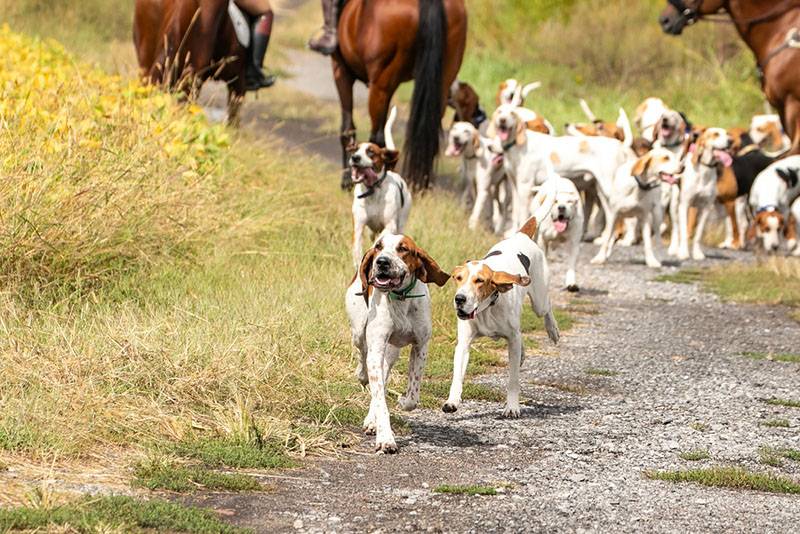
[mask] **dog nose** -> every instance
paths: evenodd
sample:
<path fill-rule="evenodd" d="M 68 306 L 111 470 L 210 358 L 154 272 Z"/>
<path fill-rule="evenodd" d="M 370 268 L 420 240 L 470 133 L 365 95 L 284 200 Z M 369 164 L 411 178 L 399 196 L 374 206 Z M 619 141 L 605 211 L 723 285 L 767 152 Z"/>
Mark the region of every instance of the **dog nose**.
<path fill-rule="evenodd" d="M 383 256 L 380 256 L 376 261 L 376 265 L 380 268 L 387 268 L 391 265 L 389 264 L 391 263 L 389 259 Z"/>
<path fill-rule="evenodd" d="M 454 299 L 455 304 L 459 307 L 463 306 L 466 302 L 467 300 L 466 296 L 465 296 L 461 294 L 457 294 Z"/>
<path fill-rule="evenodd" d="M 560 205 L 558 206 L 558 210 L 561 214 L 562 213 L 566 211 L 566 206 Z"/>
<path fill-rule="evenodd" d="M 361 155 L 357 154 L 353 154 L 351 157 L 351 161 L 355 163 L 360 163 L 361 161 Z"/>

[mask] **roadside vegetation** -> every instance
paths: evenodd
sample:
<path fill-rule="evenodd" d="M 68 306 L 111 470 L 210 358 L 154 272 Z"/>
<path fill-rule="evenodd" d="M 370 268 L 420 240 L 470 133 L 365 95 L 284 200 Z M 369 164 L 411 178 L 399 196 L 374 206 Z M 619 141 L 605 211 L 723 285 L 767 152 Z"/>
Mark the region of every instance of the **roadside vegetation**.
<path fill-rule="evenodd" d="M 730 467 L 718 466 L 716 467 L 678 471 L 651 471 L 644 473 L 647 478 L 678 483 L 694 483 L 706 486 L 767 492 L 771 493 L 800 494 L 800 485 L 792 480 L 785 477 L 766 473 L 755 472 L 737 467 Z"/>

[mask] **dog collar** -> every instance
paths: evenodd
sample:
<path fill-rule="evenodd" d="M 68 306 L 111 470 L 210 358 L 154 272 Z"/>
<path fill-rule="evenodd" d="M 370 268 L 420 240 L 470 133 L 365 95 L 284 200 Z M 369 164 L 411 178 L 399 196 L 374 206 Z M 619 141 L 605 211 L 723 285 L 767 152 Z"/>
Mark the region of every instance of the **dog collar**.
<path fill-rule="evenodd" d="M 386 169 L 383 170 L 382 176 L 371 185 L 366 185 L 367 191 L 357 196 L 358 199 L 366 198 L 373 195 L 378 187 L 383 183 L 388 175 Z"/>
<path fill-rule="evenodd" d="M 389 293 L 389 298 L 392 300 L 401 301 L 405 301 L 406 299 L 421 298 L 425 297 L 425 294 L 413 295 L 408 294 L 412 291 L 416 284 L 417 280 L 416 276 L 413 276 L 409 284 L 404 288 L 400 290 L 394 290 Z"/>
<path fill-rule="evenodd" d="M 504 152 L 509 150 L 511 148 L 516 144 L 516 140 L 514 140 L 501 145 Z"/>
<path fill-rule="evenodd" d="M 649 191 L 654 189 L 660 186 L 660 180 L 648 183 L 642 181 L 640 176 L 633 175 L 633 176 L 639 188 L 645 191 Z"/>
<path fill-rule="evenodd" d="M 767 205 L 759 208 L 756 212 L 756 214 L 758 214 L 764 212 L 774 212 L 778 211 L 778 207 L 774 205 Z"/>

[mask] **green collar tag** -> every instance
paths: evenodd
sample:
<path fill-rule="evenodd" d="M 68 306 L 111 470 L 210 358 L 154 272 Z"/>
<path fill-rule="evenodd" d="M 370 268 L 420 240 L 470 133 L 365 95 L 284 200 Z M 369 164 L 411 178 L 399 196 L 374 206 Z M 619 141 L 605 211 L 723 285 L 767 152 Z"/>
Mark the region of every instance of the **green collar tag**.
<path fill-rule="evenodd" d="M 425 297 L 425 294 L 415 295 L 411 295 L 409 294 L 415 286 L 417 281 L 416 275 L 414 276 L 406 287 L 398 291 L 390 291 L 389 296 L 390 300 L 405 301 L 406 299 L 421 298 Z"/>

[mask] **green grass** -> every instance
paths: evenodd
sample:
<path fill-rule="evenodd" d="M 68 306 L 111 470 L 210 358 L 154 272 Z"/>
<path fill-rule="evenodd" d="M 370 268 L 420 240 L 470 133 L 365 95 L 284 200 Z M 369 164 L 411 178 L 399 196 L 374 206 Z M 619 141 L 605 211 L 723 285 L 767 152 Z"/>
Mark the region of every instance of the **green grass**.
<path fill-rule="evenodd" d="M 657 276 L 654 280 L 660 282 L 667 282 L 683 284 L 690 284 L 702 281 L 704 272 L 700 269 L 692 268 L 686 268 L 688 269 L 683 269 L 675 273 L 665 274 Z"/>
<path fill-rule="evenodd" d="M 800 408 L 800 401 L 790 399 L 776 398 L 771 398 L 767 399 L 762 399 L 763 402 L 770 405 L 787 407 L 794 408 Z"/>
<path fill-rule="evenodd" d="M 420 399 L 420 405 L 425 408 L 439 408 L 448 398 L 450 386 L 450 381 L 425 381 L 422 385 Z M 488 402 L 505 402 L 505 393 L 494 388 L 481 384 L 470 382 L 463 383 L 462 400 L 476 400 Z"/>
<path fill-rule="evenodd" d="M 440 485 L 435 488 L 434 492 L 438 493 L 475 496 L 493 496 L 497 494 L 496 488 L 490 486 L 474 485 Z"/>
<path fill-rule="evenodd" d="M 788 353 L 777 353 L 755 352 L 745 352 L 741 355 L 747 358 L 755 360 L 765 360 L 782 362 L 793 363 L 800 363 L 800 354 Z"/>
<path fill-rule="evenodd" d="M 647 478 L 678 483 L 696 483 L 704 486 L 788 494 L 800 494 L 800 484 L 790 479 L 770 474 L 752 472 L 742 468 L 717 466 L 717 467 L 679 471 L 648 471 L 644 473 Z"/>
<path fill-rule="evenodd" d="M 696 450 L 681 452 L 679 455 L 680 458 L 687 461 L 698 461 L 708 459 L 710 458 L 708 451 L 703 449 L 698 449 L 700 450 Z"/>
<path fill-rule="evenodd" d="M 584 370 L 588 374 L 594 376 L 599 376 L 610 377 L 617 376 L 620 372 L 607 369 L 597 368 L 588 368 Z"/>
<path fill-rule="evenodd" d="M 185 466 L 174 464 L 164 460 L 151 460 L 137 465 L 134 470 L 134 485 L 152 490 L 161 489 L 181 493 L 190 493 L 202 489 L 238 492 L 243 491 L 258 491 L 263 489 L 256 479 L 250 476 L 238 474 L 219 473 L 200 466 Z"/>
<path fill-rule="evenodd" d="M 771 419 L 763 422 L 762 425 L 766 427 L 779 428 L 789 428 L 790 424 L 788 420 L 784 419 Z"/>
<path fill-rule="evenodd" d="M 252 442 L 240 440 L 220 439 L 197 439 L 180 442 L 176 445 L 174 451 L 176 455 L 202 461 L 204 465 L 211 467 L 250 468 L 268 469 L 293 467 L 297 464 L 285 455 L 285 449 L 282 444 L 266 442 Z"/>
<path fill-rule="evenodd" d="M 708 430 L 711 428 L 707 424 L 699 422 L 694 422 L 689 424 L 690 428 L 700 432 L 704 432 Z"/>
<path fill-rule="evenodd" d="M 123 496 L 112 497 L 88 497 L 76 502 L 53 508 L 0 508 L 0 531 L 53 531 L 56 526 L 63 532 L 107 532 L 112 531 L 136 533 L 145 531 L 168 532 L 180 532 L 210 534 L 237 534 L 251 531 L 234 527 L 221 522 L 213 512 L 160 500 L 143 501 Z"/>

